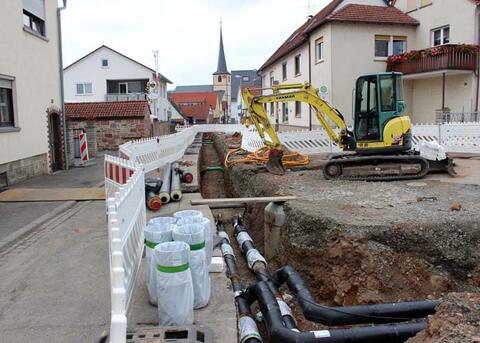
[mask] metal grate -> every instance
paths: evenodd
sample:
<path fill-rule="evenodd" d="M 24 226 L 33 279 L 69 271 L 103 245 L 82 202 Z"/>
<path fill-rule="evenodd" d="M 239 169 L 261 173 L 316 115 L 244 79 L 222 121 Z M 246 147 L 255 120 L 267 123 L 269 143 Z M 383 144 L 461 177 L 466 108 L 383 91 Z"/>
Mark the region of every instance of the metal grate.
<path fill-rule="evenodd" d="M 211 328 L 203 326 L 160 327 L 156 326 L 141 326 L 135 328 L 135 329 L 127 332 L 127 343 L 176 343 L 174 342 L 183 343 L 213 343 L 213 331 Z"/>

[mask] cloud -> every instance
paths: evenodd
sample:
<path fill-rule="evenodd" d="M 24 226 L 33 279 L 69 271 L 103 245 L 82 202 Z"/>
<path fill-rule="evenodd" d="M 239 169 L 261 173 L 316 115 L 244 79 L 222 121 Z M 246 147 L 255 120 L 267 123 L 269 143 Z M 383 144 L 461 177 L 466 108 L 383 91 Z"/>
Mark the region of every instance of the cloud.
<path fill-rule="evenodd" d="M 107 45 L 120 52 L 146 65 L 153 66 L 152 50 L 159 50 L 159 70 L 177 84 L 196 84 L 211 83 L 212 74 L 216 69 L 219 39 L 219 23 L 221 18 L 223 25 L 224 42 L 228 68 L 232 70 L 258 68 L 279 46 L 292 32 L 306 20 L 308 0 L 136 0 L 71 0 L 62 15 L 63 44 L 65 65 L 69 64 L 103 44 Z M 310 0 L 313 15 L 328 3 L 328 0 Z"/>

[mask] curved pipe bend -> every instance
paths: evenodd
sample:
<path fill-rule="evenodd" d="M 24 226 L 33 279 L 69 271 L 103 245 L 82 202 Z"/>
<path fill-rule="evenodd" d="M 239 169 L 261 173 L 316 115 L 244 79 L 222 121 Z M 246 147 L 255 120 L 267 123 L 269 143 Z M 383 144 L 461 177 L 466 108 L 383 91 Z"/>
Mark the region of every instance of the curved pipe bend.
<path fill-rule="evenodd" d="M 292 343 L 343 343 L 351 342 L 360 343 L 399 343 L 404 342 L 409 338 L 415 336 L 419 331 L 424 330 L 427 326 L 426 322 L 422 321 L 413 323 L 402 323 L 376 326 L 358 327 L 343 329 L 322 330 L 307 332 L 300 332 L 296 330 L 287 329 L 283 323 L 280 308 L 267 283 L 262 281 L 248 288 L 254 288 L 247 293 L 253 292 L 264 318 L 266 326 L 272 342 Z M 252 298 L 246 301 L 251 302 Z"/>
<path fill-rule="evenodd" d="M 276 271 L 273 276 L 273 279 L 280 284 L 287 283 L 288 287 L 296 296 L 298 302 L 306 319 L 315 322 L 331 326 L 336 325 L 344 325 L 370 323 L 387 323 L 407 321 L 413 319 L 424 318 L 429 315 L 435 313 L 435 307 L 439 304 L 439 300 L 431 300 L 404 302 L 385 304 L 363 305 L 342 307 L 329 307 L 317 304 L 310 292 L 303 279 L 291 266 L 285 266 Z"/>

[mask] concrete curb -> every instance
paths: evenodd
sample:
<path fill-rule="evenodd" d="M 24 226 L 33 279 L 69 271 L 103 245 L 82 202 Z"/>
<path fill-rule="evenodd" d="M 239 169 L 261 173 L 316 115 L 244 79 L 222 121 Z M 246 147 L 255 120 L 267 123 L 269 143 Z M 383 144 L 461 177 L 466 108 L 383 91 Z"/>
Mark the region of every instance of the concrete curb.
<path fill-rule="evenodd" d="M 68 201 L 63 204 L 50 212 L 43 215 L 38 218 L 32 222 L 26 225 L 0 240 L 0 251 L 6 246 L 17 240 L 22 236 L 28 233 L 63 212 L 73 207 L 76 203 L 76 201 Z"/>

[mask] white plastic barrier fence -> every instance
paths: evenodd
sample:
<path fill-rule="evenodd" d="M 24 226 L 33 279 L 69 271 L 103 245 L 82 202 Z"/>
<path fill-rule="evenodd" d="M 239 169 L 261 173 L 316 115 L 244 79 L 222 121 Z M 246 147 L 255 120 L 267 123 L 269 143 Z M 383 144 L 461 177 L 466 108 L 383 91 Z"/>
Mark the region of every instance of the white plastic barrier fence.
<path fill-rule="evenodd" d="M 132 176 L 136 168 L 141 168 L 141 165 L 137 164 L 134 162 L 120 158 L 108 155 L 106 155 L 104 161 L 104 169 L 105 183 L 106 199 L 110 197 L 114 196 L 115 192 L 119 191 L 121 187 L 127 183 L 128 179 Z"/>
<path fill-rule="evenodd" d="M 437 142 L 446 148 L 447 152 L 468 153 L 480 153 L 480 123 L 465 123 L 431 124 L 415 124 L 412 128 L 412 138 L 414 147 L 421 142 Z M 339 147 L 331 141 L 324 130 L 299 130 L 299 131 L 278 132 L 279 140 L 288 148 L 292 150 L 307 154 L 328 153 L 340 151 Z M 263 147 L 263 143 L 256 131 L 250 130 L 242 131 L 243 136 L 242 141 L 242 148 L 251 152 Z"/>
<path fill-rule="evenodd" d="M 198 133 L 209 132 L 243 133 L 242 148 L 252 152 L 262 147 L 263 143 L 256 131 L 237 124 L 207 124 L 201 125 L 177 127 L 179 132 L 174 134 L 129 142 L 120 146 L 119 157 L 105 156 L 105 177 L 110 255 L 112 310 L 110 343 L 124 343 L 126 339 L 126 316 L 143 250 L 145 219 L 144 173 L 154 170 L 181 158 Z M 413 141 L 415 145 L 422 141 L 430 142 L 435 141 L 443 145 L 448 152 L 480 153 L 480 123 L 461 123 L 414 125 L 412 129 Z M 310 154 L 340 151 L 337 145 L 331 143 L 324 130 L 304 131 L 278 133 L 282 143 L 291 149 Z"/>
<path fill-rule="evenodd" d="M 124 184 L 114 183 L 109 178 L 105 178 L 107 193 L 112 192 L 106 197 L 109 242 L 110 264 L 111 299 L 111 315 L 110 342 L 117 343 L 126 343 L 127 318 L 126 316 L 132 296 L 137 274 L 142 256 L 144 241 L 144 228 L 146 224 L 144 172 L 141 167 L 129 161 L 118 159 L 114 162 L 121 167 L 127 168 L 134 167 L 133 173 L 129 177 Z M 106 161 L 113 162 L 114 158 L 106 155 Z"/>

